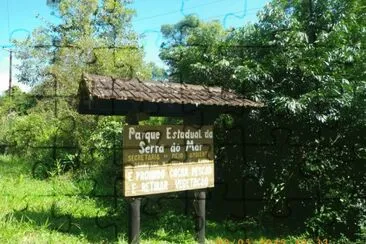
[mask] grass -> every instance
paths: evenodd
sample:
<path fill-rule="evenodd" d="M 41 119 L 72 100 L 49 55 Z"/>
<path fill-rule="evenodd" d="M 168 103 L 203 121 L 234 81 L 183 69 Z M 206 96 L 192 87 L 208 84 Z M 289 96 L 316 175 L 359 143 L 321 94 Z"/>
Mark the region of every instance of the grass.
<path fill-rule="evenodd" d="M 121 198 L 113 198 L 116 185 L 118 189 L 119 183 L 112 182 L 108 177 L 90 178 L 87 173 L 76 180 L 71 173 L 53 176 L 47 179 L 37 179 L 32 176 L 32 169 L 33 165 L 26 161 L 18 158 L 7 156 L 0 156 L 0 243 L 126 243 L 127 237 L 127 225 L 126 202 Z M 162 205 L 150 204 L 146 198 L 144 206 L 149 211 L 143 211 L 142 220 L 141 243 L 194 243 L 194 224 L 192 218 L 175 211 L 171 204 L 162 203 Z M 239 224 L 232 222 L 221 223 L 208 220 L 206 231 L 207 243 L 247 243 L 247 239 L 252 243 L 275 243 L 276 237 L 267 237 L 263 236 L 260 228 L 250 223 L 243 223 Z M 296 237 L 285 237 L 286 243 L 296 243 Z"/>

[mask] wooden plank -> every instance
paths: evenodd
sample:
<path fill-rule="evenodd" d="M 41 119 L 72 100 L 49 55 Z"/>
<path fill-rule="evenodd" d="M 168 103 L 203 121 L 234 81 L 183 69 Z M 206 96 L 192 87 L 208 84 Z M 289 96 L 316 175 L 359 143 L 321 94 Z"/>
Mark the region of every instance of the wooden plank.
<path fill-rule="evenodd" d="M 154 194 L 166 192 L 171 192 L 206 188 L 214 186 L 214 161 L 213 138 L 213 126 L 175 125 L 153 126 L 137 126 L 129 125 L 124 127 L 123 140 L 124 187 L 124 192 L 125 196 L 133 196 Z"/>
<path fill-rule="evenodd" d="M 198 162 L 190 163 L 172 163 L 164 165 L 142 166 L 124 166 L 124 194 L 126 197 L 147 195 L 171 192 L 183 191 L 188 190 L 209 188 L 214 187 L 214 165 L 213 160 L 208 160 L 210 161 L 197 163 Z"/>

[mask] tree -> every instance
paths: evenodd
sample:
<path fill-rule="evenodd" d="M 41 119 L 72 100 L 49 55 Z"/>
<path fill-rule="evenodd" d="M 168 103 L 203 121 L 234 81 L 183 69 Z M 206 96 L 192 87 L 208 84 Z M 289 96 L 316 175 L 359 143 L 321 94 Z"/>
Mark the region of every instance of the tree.
<path fill-rule="evenodd" d="M 155 81 L 167 81 L 168 79 L 168 75 L 165 69 L 159 66 L 152 62 L 151 62 L 147 64 L 150 70 L 151 68 L 152 80 Z"/>
<path fill-rule="evenodd" d="M 258 113 L 251 113 L 248 118 L 235 118 L 233 124 L 255 134 L 259 137 L 267 131 L 289 131 L 288 138 L 282 135 L 287 146 L 279 144 L 273 148 L 256 154 L 247 160 L 243 175 L 256 175 L 268 202 L 265 210 L 270 212 L 280 206 L 275 212 L 286 212 L 288 201 L 296 191 L 296 197 L 307 196 L 314 199 L 312 205 L 303 201 L 304 207 L 300 212 L 309 232 L 315 236 L 331 236 L 335 238 L 344 235 L 354 240 L 365 217 L 365 198 L 365 154 L 366 146 L 364 138 L 366 126 L 365 74 L 365 1 L 330 0 L 322 1 L 312 0 L 302 1 L 272 0 L 258 15 L 259 21 L 230 31 L 222 29 L 218 23 L 213 22 L 188 25 L 181 31 L 182 24 L 192 19 L 186 19 L 175 25 L 161 29 L 167 44 L 163 45 L 161 57 L 169 67 L 172 74 L 185 82 L 216 85 L 232 88 L 250 98 L 263 101 L 267 106 Z M 250 172 L 249 164 L 261 161 L 260 168 L 262 173 Z M 237 159 L 229 162 L 233 168 L 240 168 Z M 267 136 L 258 141 L 271 141 L 274 139 Z M 224 159 L 239 157 L 236 152 Z M 297 224 L 303 222 L 298 219 Z"/>
<path fill-rule="evenodd" d="M 44 27 L 34 30 L 31 38 L 23 42 L 18 42 L 18 57 L 21 61 L 19 80 L 27 84 L 34 85 L 53 86 L 46 83 L 58 81 L 58 90 L 64 88 L 75 94 L 82 72 L 88 72 L 105 75 L 112 75 L 120 77 L 138 77 L 145 79 L 152 77 L 148 71 L 147 66 L 143 61 L 143 50 L 139 47 L 137 35 L 131 28 L 131 21 L 134 11 L 126 7 L 122 0 L 105 0 L 101 1 L 95 0 L 89 1 L 63 0 L 56 7 L 56 14 L 59 18 L 58 23 L 54 24 L 49 23 Z"/>
<path fill-rule="evenodd" d="M 174 81 L 183 82 L 198 84 L 223 84 L 222 80 L 229 72 L 229 66 L 226 60 L 222 59 L 219 48 L 227 34 L 218 21 L 207 23 L 203 22 L 193 15 L 188 15 L 181 21 L 174 25 L 163 25 L 161 29 L 163 36 L 165 39 L 161 47 L 160 57 L 165 61 L 169 68 L 169 74 Z"/>
<path fill-rule="evenodd" d="M 92 147 L 114 144 L 116 140 L 111 140 L 111 128 L 120 142 L 118 135 L 122 132 L 122 121 L 121 117 L 108 118 L 101 120 L 94 116 L 79 115 L 76 110 L 78 99 L 77 95 L 79 83 L 84 72 L 118 77 L 147 79 L 151 78 L 151 67 L 143 62 L 143 50 L 138 44 L 138 37 L 131 27 L 131 19 L 135 12 L 128 8 L 123 0 L 61 0 L 58 5 L 54 6 L 55 14 L 59 19 L 54 23 L 49 23 L 45 20 L 45 25 L 34 30 L 28 40 L 16 42 L 15 52 L 20 60 L 18 81 L 33 86 L 29 96 L 36 100 L 34 106 L 27 110 L 27 114 L 18 117 L 6 133 L 7 144 L 16 146 L 14 152 L 22 156 L 28 156 L 37 168 L 40 163 L 41 175 L 47 175 L 61 163 L 69 165 L 63 169 L 69 169 L 72 164 L 74 169 L 89 163 L 95 164 L 107 161 L 113 154 L 113 149 L 100 156 L 96 150 L 90 152 Z M 92 143 L 96 137 L 104 143 Z M 50 147 L 50 150 L 42 150 L 41 147 Z M 103 129 L 102 124 L 106 124 L 108 128 Z M 102 131 L 109 129 L 106 133 Z"/>

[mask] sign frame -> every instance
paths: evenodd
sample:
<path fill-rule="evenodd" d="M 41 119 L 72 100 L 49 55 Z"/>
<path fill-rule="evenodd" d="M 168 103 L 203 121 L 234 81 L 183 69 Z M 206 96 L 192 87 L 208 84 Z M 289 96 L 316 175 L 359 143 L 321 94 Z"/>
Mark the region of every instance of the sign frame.
<path fill-rule="evenodd" d="M 160 125 L 156 126 L 144 125 L 125 125 L 123 129 L 123 193 L 125 197 L 136 197 L 155 194 L 178 192 L 183 191 L 205 189 L 214 187 L 214 160 L 213 125 L 198 126 L 192 125 Z"/>

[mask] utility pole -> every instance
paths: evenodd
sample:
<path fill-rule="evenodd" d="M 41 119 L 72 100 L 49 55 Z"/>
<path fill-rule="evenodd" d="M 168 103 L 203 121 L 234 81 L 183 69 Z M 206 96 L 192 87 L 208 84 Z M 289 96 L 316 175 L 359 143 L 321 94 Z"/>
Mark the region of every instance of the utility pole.
<path fill-rule="evenodd" d="M 12 91 L 12 50 L 10 50 L 9 53 L 9 91 L 8 89 L 9 96 L 10 98 Z"/>

